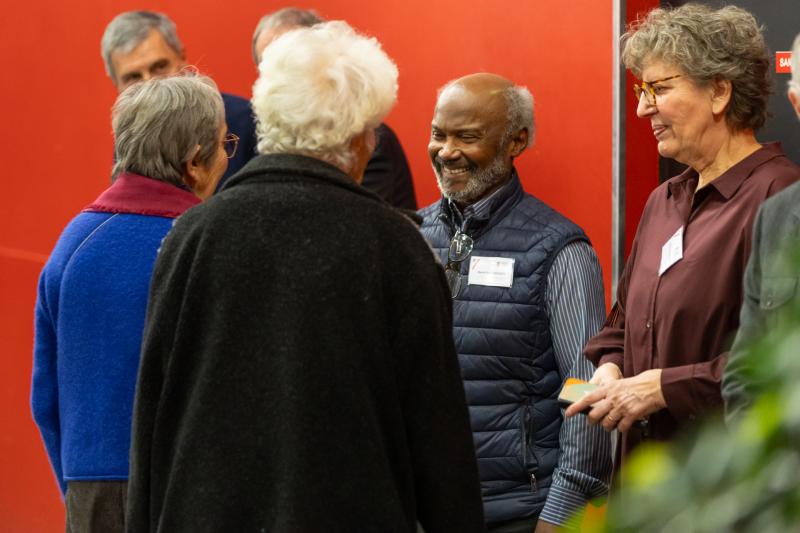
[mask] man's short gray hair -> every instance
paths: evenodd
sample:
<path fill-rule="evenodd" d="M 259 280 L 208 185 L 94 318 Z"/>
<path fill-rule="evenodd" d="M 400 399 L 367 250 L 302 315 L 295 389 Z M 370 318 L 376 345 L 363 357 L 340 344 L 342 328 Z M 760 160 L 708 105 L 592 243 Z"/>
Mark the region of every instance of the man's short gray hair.
<path fill-rule="evenodd" d="M 164 14 L 150 11 L 130 11 L 119 14 L 111 21 L 106 28 L 101 41 L 101 52 L 107 74 L 113 81 L 117 78 L 112 65 L 111 56 L 114 52 L 128 53 L 141 43 L 154 29 L 161 34 L 165 41 L 181 58 L 184 52 L 184 47 L 178 36 L 174 22 Z"/>
<path fill-rule="evenodd" d="M 116 178 L 121 173 L 130 172 L 179 186 L 183 184 L 184 164 L 192 159 L 199 144 L 200 150 L 197 155 L 201 163 L 208 164 L 217 152 L 220 132 L 225 118 L 222 98 L 214 82 L 208 77 L 187 73 L 134 84 L 122 92 L 115 102 L 112 113 L 112 123 L 115 140 L 115 163 L 112 176 Z"/>
<path fill-rule="evenodd" d="M 293 7 L 287 7 L 261 17 L 257 25 L 252 38 L 252 53 L 255 64 L 258 64 L 258 55 L 256 49 L 256 42 L 262 31 L 285 27 L 310 27 L 325 21 L 313 10 L 305 10 Z"/>
<path fill-rule="evenodd" d="M 731 100 L 726 112 L 727 125 L 734 131 L 760 129 L 768 117 L 767 103 L 771 92 L 770 57 L 760 26 L 752 14 L 740 7 L 728 6 L 717 9 L 708 6 L 690 3 L 673 9 L 657 8 L 649 12 L 646 17 L 631 24 L 622 38 L 622 61 L 639 78 L 647 62 L 655 60 L 674 65 L 697 84 L 704 85 L 716 79 L 729 80 L 732 86 Z"/>
<path fill-rule="evenodd" d="M 525 129 L 528 133 L 526 148 L 534 143 L 535 135 L 534 112 L 534 102 L 533 97 L 529 90 L 523 86 L 514 86 L 507 88 L 504 92 L 507 108 L 507 121 L 506 130 L 503 141 L 504 145 L 512 139 L 520 130 Z"/>
<path fill-rule="evenodd" d="M 343 21 L 333 21 L 287 32 L 271 43 L 259 67 L 260 75 L 253 88 L 252 106 L 257 120 L 258 150 L 260 154 L 281 153 L 302 154 L 324 160 L 344 169 L 352 167 L 353 159 L 349 144 L 353 137 L 378 126 L 396 102 L 398 73 L 396 65 L 386 54 L 377 40 L 359 34 Z"/>
<path fill-rule="evenodd" d="M 798 34 L 794 41 L 792 49 L 792 58 L 791 62 L 792 74 L 789 84 L 790 89 L 794 92 L 797 97 L 800 98 L 800 34 Z"/>

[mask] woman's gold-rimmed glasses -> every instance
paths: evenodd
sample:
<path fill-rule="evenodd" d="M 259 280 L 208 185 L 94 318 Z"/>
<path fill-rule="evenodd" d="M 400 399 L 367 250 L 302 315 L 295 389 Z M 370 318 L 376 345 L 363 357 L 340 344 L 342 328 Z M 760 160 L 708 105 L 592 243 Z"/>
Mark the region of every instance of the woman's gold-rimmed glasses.
<path fill-rule="evenodd" d="M 658 84 L 681 77 L 681 75 L 674 75 L 672 76 L 650 82 L 641 81 L 641 87 L 638 83 L 633 85 L 633 90 L 638 103 L 640 100 L 643 93 L 648 104 L 656 106 L 656 97 L 655 86 Z"/>
<path fill-rule="evenodd" d="M 229 159 L 233 158 L 236 152 L 240 138 L 236 134 L 230 133 L 222 140 L 223 147 L 226 153 L 227 158 Z"/>

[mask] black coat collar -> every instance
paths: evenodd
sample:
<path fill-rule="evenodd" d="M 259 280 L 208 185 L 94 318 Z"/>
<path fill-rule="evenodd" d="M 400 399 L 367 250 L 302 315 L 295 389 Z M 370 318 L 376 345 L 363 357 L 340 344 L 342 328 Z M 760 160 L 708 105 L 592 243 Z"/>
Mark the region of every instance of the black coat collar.
<path fill-rule="evenodd" d="M 289 179 L 293 181 L 312 181 L 323 182 L 352 191 L 357 194 L 368 197 L 382 203 L 385 203 L 380 197 L 356 183 L 345 173 L 331 164 L 316 158 L 295 154 L 270 154 L 258 156 L 249 161 L 244 167 L 227 181 L 223 187 L 222 192 L 242 184 L 267 180 L 272 181 Z"/>
<path fill-rule="evenodd" d="M 352 178 L 336 167 L 322 160 L 307 156 L 295 154 L 270 154 L 257 156 L 251 160 L 225 183 L 220 192 L 248 183 L 286 181 L 312 181 L 325 183 L 345 189 L 383 204 L 387 207 L 399 211 L 418 226 L 422 223 L 421 217 L 414 211 L 403 209 L 394 208 L 379 196 L 354 182 Z"/>

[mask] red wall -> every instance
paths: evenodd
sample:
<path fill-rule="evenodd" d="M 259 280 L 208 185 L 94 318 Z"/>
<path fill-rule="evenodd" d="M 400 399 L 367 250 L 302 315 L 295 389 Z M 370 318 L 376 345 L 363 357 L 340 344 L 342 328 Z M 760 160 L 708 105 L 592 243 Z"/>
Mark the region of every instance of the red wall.
<path fill-rule="evenodd" d="M 1 88 L 4 123 L 0 137 L 4 168 L 4 191 L 0 203 L 0 418 L 0 530 L 16 532 L 63 531 L 63 508 L 40 439 L 30 417 L 28 403 L 31 363 L 32 316 L 37 275 L 63 226 L 108 184 L 112 144 L 108 111 L 116 95 L 103 70 L 98 46 L 105 24 L 119 11 L 138 8 L 162 10 L 174 17 L 191 61 L 216 79 L 222 90 L 248 96 L 255 74 L 250 55 L 250 39 L 255 23 L 263 13 L 285 5 L 274 1 L 118 1 L 69 2 L 46 0 L 6 4 L 0 28 L 0 49 L 5 50 Z M 436 88 L 452 78 L 476 71 L 494 71 L 529 87 L 536 98 L 537 142 L 517 162 L 525 188 L 560 210 L 585 228 L 599 253 L 608 291 L 611 253 L 611 145 L 612 1 L 576 0 L 571 2 L 486 0 L 383 0 L 319 1 L 313 6 L 326 18 L 344 18 L 363 31 L 377 36 L 400 68 L 400 100 L 388 120 L 403 142 L 414 174 L 419 204 L 425 205 L 437 199 L 437 191 L 425 150 Z"/>
<path fill-rule="evenodd" d="M 647 199 L 651 191 L 658 186 L 658 158 L 657 145 L 649 119 L 641 119 L 636 115 L 637 103 L 633 94 L 632 87 L 638 80 L 627 70 L 623 88 L 627 97 L 625 101 L 626 117 L 625 124 L 626 138 L 625 165 L 626 171 L 625 188 L 625 258 L 629 255 L 637 226 Z M 626 0 L 626 18 L 629 22 L 636 20 L 639 15 L 643 16 L 651 9 L 661 4 L 658 0 Z"/>

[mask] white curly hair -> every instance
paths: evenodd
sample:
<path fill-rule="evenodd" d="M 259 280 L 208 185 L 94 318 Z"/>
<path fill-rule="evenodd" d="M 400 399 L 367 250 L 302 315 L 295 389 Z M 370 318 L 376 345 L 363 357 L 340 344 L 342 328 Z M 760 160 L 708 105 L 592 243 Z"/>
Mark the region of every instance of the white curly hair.
<path fill-rule="evenodd" d="M 327 161 L 344 170 L 350 169 L 355 161 L 349 143 L 355 136 L 378 126 L 397 101 L 398 73 L 396 65 L 385 53 L 376 39 L 360 35 L 343 21 L 332 21 L 305 28 L 299 28 L 285 33 L 270 44 L 259 67 L 260 75 L 253 88 L 252 106 L 257 120 L 258 152 L 262 154 L 291 153 L 306 155 Z"/>

